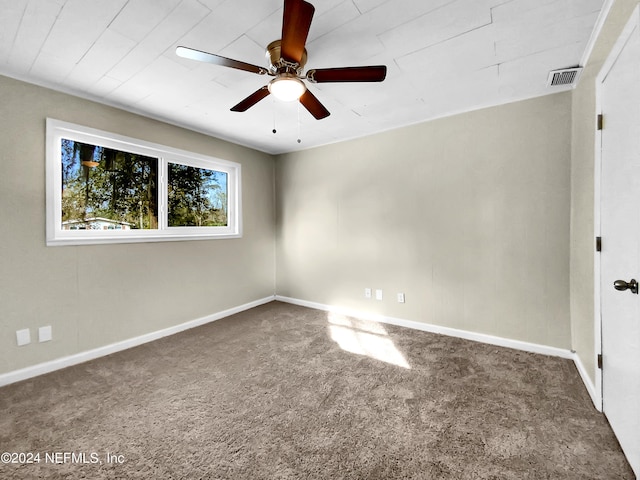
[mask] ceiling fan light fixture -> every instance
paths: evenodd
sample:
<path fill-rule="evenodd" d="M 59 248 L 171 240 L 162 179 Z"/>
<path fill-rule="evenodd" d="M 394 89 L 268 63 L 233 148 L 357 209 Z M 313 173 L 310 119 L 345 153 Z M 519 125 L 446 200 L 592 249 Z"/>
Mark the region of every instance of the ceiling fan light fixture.
<path fill-rule="evenodd" d="M 298 100 L 302 94 L 306 91 L 306 87 L 302 81 L 292 74 L 281 74 L 270 82 L 268 85 L 269 92 L 279 100 L 287 102 Z"/>

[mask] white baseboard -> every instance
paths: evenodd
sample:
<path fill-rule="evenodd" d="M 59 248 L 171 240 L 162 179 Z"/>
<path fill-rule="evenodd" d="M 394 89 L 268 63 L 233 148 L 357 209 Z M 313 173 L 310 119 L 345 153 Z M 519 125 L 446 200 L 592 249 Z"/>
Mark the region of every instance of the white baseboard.
<path fill-rule="evenodd" d="M 493 345 L 573 360 L 596 409 L 602 412 L 602 399 L 588 374 L 577 353 L 568 350 L 483 334 L 409 320 L 385 316 L 282 296 L 271 296 L 171 327 L 73 355 L 63 357 L 0 375 L 0 387 L 118 352 L 221 319 L 270 302 L 274 300 L 306 307 L 403 327 L 470 340 Z"/>
<path fill-rule="evenodd" d="M 423 331 L 455 337 L 518 350 L 569 359 L 573 361 L 596 409 L 602 413 L 602 400 L 598 390 L 593 383 L 577 353 L 564 349 L 499 337 L 473 332 L 408 320 L 368 313 L 340 307 L 327 305 L 293 298 L 276 295 L 275 300 L 297 305 L 383 323 L 391 324 Z"/>
<path fill-rule="evenodd" d="M 593 383 L 591 379 L 578 354 L 574 352 L 573 355 L 573 360 L 579 373 L 582 380 L 588 392 L 595 407 L 599 412 L 603 412 L 602 398 L 596 387 Z"/>
<path fill-rule="evenodd" d="M 391 324 L 432 333 L 440 334 L 518 350 L 569 359 L 574 359 L 574 354 L 570 350 L 536 344 L 457 329 L 414 321 L 368 313 L 345 308 L 276 295 L 275 300 L 316 309 L 383 323 Z"/>
<path fill-rule="evenodd" d="M 0 387 L 6 385 L 81 363 L 134 347 L 224 318 L 228 316 L 274 301 L 275 296 L 270 296 L 255 301 L 174 326 L 94 349 L 56 359 L 0 375 Z"/>

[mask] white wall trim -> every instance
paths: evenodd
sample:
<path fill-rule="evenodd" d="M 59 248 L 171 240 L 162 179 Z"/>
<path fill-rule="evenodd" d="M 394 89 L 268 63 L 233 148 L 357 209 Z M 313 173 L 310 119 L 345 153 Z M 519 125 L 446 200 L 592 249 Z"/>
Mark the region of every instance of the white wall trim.
<path fill-rule="evenodd" d="M 0 387 L 13 383 L 31 378 L 101 357 L 137 346 L 168 336 L 206 324 L 270 302 L 274 300 L 274 296 L 269 296 L 264 298 L 177 325 L 94 349 L 63 357 L 0 375 Z"/>
<path fill-rule="evenodd" d="M 518 350 L 569 359 L 574 359 L 574 354 L 570 350 L 537 344 L 463 330 L 415 321 L 368 313 L 350 309 L 276 295 L 275 300 L 315 309 L 332 312 L 354 317 L 428 332 L 445 335 Z"/>
<path fill-rule="evenodd" d="M 537 344 L 484 334 L 408 320 L 385 316 L 341 307 L 276 295 L 274 300 L 306 307 L 378 322 L 385 323 L 432 333 L 440 334 L 512 349 L 573 360 L 579 374 L 596 409 L 601 412 L 602 408 L 601 396 L 598 389 L 593 384 L 582 362 L 576 353 L 566 349 Z"/>
<path fill-rule="evenodd" d="M 615 0 L 605 0 L 600 12 L 593 30 L 589 39 L 586 47 L 581 58 L 580 66 L 584 67 L 588 62 L 596 42 L 600 34 L 613 4 Z"/>
<path fill-rule="evenodd" d="M 0 387 L 48 373 L 128 349 L 227 317 L 270 302 L 274 300 L 324 311 L 328 311 L 363 319 L 390 324 L 422 331 L 450 336 L 513 349 L 573 360 L 585 386 L 597 410 L 602 412 L 602 400 L 598 389 L 593 384 L 584 366 L 576 353 L 569 350 L 499 337 L 420 322 L 381 315 L 277 295 L 273 295 L 216 313 L 174 326 L 80 353 L 63 357 L 0 375 Z"/>
<path fill-rule="evenodd" d="M 591 379 L 578 354 L 574 352 L 573 355 L 573 360 L 582 380 L 593 403 L 595 408 L 600 412 L 602 412 L 602 399 L 600 391 L 593 383 Z"/>

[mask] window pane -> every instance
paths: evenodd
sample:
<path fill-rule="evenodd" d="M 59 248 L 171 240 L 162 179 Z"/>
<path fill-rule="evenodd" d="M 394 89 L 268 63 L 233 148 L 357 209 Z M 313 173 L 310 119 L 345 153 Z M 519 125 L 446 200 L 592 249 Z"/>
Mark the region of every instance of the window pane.
<path fill-rule="evenodd" d="M 198 168 L 169 162 L 168 169 L 168 227 L 193 226 L 227 226 L 227 173 L 204 168 Z"/>
<path fill-rule="evenodd" d="M 111 230 L 158 229 L 157 169 L 159 161 L 155 158 L 75 141 L 62 139 L 61 144 L 62 179 L 62 230 Z"/>

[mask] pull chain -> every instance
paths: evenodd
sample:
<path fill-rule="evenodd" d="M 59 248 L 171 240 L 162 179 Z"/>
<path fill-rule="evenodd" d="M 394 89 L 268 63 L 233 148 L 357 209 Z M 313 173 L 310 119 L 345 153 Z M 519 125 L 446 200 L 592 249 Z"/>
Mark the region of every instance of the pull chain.
<path fill-rule="evenodd" d="M 301 144 L 301 137 L 300 132 L 301 128 L 300 113 L 300 102 L 298 102 L 297 109 L 298 133 L 297 143 Z"/>
<path fill-rule="evenodd" d="M 273 114 L 273 128 L 272 133 L 275 134 L 277 133 L 276 126 L 276 103 L 274 98 L 272 101 L 272 106 L 273 106 L 272 110 Z"/>
<path fill-rule="evenodd" d="M 297 110 L 297 143 L 302 143 L 301 136 L 301 125 L 300 108 L 300 104 L 298 101 Z M 273 104 L 273 126 L 272 133 L 275 134 L 277 133 L 276 124 L 276 102 L 274 99 Z"/>

